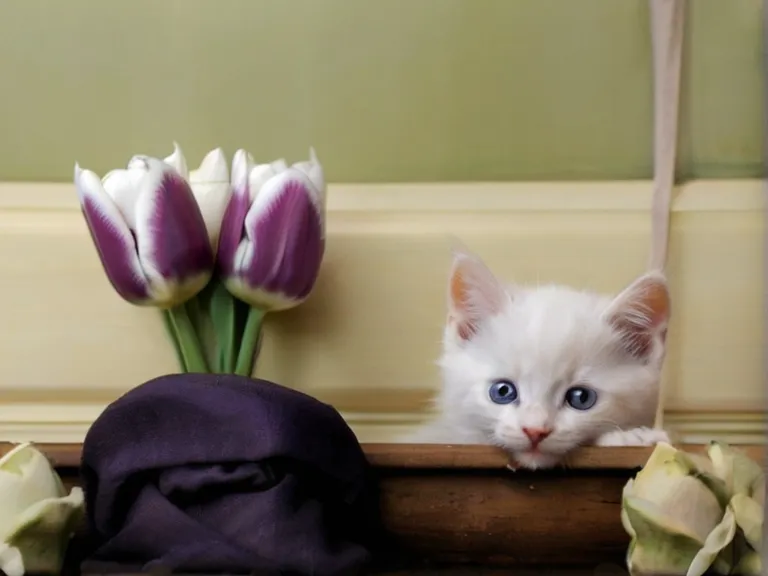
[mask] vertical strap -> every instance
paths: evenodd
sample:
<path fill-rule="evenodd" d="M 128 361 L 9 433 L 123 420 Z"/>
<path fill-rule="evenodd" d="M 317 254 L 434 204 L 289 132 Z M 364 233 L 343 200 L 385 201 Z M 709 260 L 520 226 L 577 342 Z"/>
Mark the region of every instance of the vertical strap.
<path fill-rule="evenodd" d="M 669 237 L 669 221 L 675 174 L 679 99 L 685 8 L 685 0 L 650 0 L 650 5 L 654 84 L 654 183 L 653 194 L 651 250 L 649 266 L 651 270 L 665 270 Z M 663 425 L 664 405 L 664 378 L 660 384 L 655 426 L 660 429 Z"/>

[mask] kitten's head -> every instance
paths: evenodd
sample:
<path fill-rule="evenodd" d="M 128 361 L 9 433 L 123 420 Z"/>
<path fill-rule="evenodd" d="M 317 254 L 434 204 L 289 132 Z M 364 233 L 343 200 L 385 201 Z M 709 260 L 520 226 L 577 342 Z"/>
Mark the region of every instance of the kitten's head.
<path fill-rule="evenodd" d="M 508 450 L 520 465 L 532 468 L 553 466 L 572 448 L 590 443 L 606 431 L 653 424 L 670 310 L 670 300 L 665 278 L 659 273 L 644 274 L 614 298 L 560 286 L 528 288 L 503 285 L 479 258 L 466 252 L 456 253 L 449 284 L 449 314 L 444 337 L 444 351 L 440 361 L 444 382 L 439 408 L 452 424 Z"/>

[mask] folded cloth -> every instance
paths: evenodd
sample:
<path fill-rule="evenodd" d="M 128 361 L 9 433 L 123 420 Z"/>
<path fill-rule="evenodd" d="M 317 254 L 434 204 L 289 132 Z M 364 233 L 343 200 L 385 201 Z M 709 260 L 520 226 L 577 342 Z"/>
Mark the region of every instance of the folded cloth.
<path fill-rule="evenodd" d="M 307 395 L 270 382 L 231 375 L 181 374 L 161 377 L 137 387 L 111 404 L 92 425 L 84 441 L 81 468 L 89 527 L 98 544 L 95 553 L 81 565 L 83 572 L 140 570 L 147 571 L 337 575 L 358 573 L 368 561 L 375 522 L 366 460 L 357 439 L 336 410 Z"/>

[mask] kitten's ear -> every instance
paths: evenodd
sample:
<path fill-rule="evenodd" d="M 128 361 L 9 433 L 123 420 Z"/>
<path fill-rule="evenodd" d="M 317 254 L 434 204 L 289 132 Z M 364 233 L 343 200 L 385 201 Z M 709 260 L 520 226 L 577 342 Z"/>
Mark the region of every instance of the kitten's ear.
<path fill-rule="evenodd" d="M 464 341 L 471 339 L 477 332 L 481 323 L 486 319 L 500 312 L 509 296 L 505 289 L 491 271 L 479 257 L 465 250 L 454 250 L 454 256 L 449 285 L 449 312 L 448 323 L 455 331 L 457 336 Z"/>
<path fill-rule="evenodd" d="M 639 359 L 647 359 L 654 350 L 656 343 L 663 346 L 666 336 L 667 327 L 671 312 L 669 291 L 665 276 L 659 272 L 651 272 L 640 277 L 618 295 L 606 311 L 606 319 L 620 334 L 627 352 Z"/>

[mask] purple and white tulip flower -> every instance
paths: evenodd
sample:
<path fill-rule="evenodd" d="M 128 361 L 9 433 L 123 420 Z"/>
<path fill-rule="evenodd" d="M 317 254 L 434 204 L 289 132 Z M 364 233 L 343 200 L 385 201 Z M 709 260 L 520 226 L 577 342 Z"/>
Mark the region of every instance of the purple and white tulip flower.
<path fill-rule="evenodd" d="M 325 207 L 326 187 L 322 167 L 312 149 L 309 160 L 288 166 L 284 160 L 256 165 L 251 155 L 244 150 L 238 150 L 233 158 L 232 171 L 232 194 L 223 218 L 217 256 L 218 270 L 227 289 L 235 296 L 251 306 L 237 362 L 236 374 L 250 375 L 263 315 L 267 312 L 285 310 L 299 305 L 309 296 L 318 276 L 325 249 Z"/>
<path fill-rule="evenodd" d="M 188 183 L 171 167 L 159 159 L 143 156 L 134 156 L 126 169 L 112 170 L 102 180 L 92 171 L 82 169 L 76 165 L 74 179 L 85 219 L 108 279 L 121 297 L 134 304 L 170 308 L 186 301 L 198 293 L 210 280 L 214 267 L 214 255 L 202 214 Z"/>
<path fill-rule="evenodd" d="M 167 325 L 172 332 L 183 369 L 194 372 L 208 372 L 207 364 L 184 303 L 197 295 L 208 283 L 213 273 L 215 256 L 201 211 L 189 184 L 173 167 L 159 159 L 146 156 L 133 156 L 126 169 L 110 171 L 102 180 L 94 172 L 75 167 L 74 179 L 86 223 L 109 281 L 120 296 L 131 304 L 161 308 L 166 316 Z"/>
<path fill-rule="evenodd" d="M 232 177 L 233 194 L 224 215 L 217 259 L 220 272 L 228 289 L 237 297 L 250 305 L 269 311 L 284 310 L 298 305 L 308 297 L 316 281 L 324 253 L 325 241 L 325 185 L 322 168 L 312 150 L 310 160 L 289 166 L 282 160 L 267 164 L 255 165 L 252 156 L 240 149 L 233 158 Z"/>

